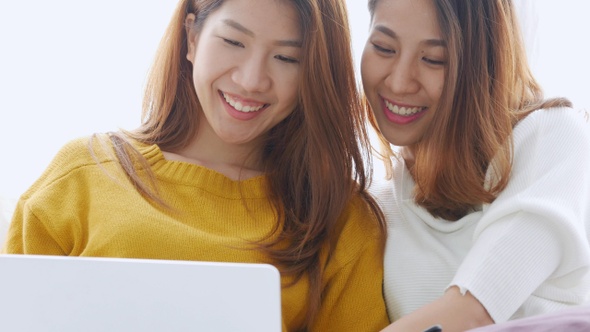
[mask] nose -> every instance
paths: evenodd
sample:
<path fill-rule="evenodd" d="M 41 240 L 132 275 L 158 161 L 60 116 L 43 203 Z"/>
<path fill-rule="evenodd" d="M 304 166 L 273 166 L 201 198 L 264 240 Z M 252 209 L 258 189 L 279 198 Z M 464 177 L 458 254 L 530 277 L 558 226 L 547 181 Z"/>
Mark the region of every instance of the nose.
<path fill-rule="evenodd" d="M 404 59 L 400 58 L 390 67 L 390 72 L 386 78 L 385 81 L 386 86 L 396 95 L 406 95 L 416 93 L 419 91 L 420 87 L 416 65 L 411 59 Z"/>
<path fill-rule="evenodd" d="M 232 80 L 237 84 L 243 88 L 245 92 L 254 93 L 268 91 L 272 85 L 272 80 L 269 74 L 269 69 L 264 56 L 260 55 L 251 54 L 248 58 L 238 64 L 232 75 Z"/>

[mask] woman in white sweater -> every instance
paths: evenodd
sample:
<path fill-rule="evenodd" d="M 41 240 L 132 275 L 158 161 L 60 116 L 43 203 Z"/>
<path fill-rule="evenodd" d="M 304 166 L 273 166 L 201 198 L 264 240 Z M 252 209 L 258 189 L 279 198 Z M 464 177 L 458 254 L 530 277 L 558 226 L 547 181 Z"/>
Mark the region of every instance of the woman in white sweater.
<path fill-rule="evenodd" d="M 361 68 L 364 88 L 373 119 L 384 143 L 389 180 L 372 188 L 387 215 L 389 231 L 385 259 L 385 295 L 392 324 L 387 331 L 421 331 L 435 324 L 441 324 L 444 332 L 456 331 L 564 309 L 588 302 L 590 288 L 590 248 L 587 234 L 590 221 L 590 135 L 587 115 L 573 110 L 567 99 L 544 99 L 540 88 L 529 70 L 513 6 L 509 0 L 370 0 L 371 30 L 363 55 Z"/>

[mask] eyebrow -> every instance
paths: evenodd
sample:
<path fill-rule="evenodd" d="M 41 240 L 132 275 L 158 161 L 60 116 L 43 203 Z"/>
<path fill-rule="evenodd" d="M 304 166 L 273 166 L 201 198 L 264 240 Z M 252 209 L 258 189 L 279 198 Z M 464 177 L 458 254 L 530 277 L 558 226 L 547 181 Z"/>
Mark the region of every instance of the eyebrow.
<path fill-rule="evenodd" d="M 226 25 L 231 27 L 251 37 L 255 36 L 254 32 L 253 32 L 234 20 L 228 19 L 223 20 L 223 21 Z M 298 40 L 277 40 L 277 41 L 273 43 L 278 46 L 284 46 L 301 48 L 302 46 L 302 42 Z"/>
<path fill-rule="evenodd" d="M 375 25 L 375 30 L 380 32 L 384 34 L 393 39 L 399 39 L 397 35 L 394 31 L 387 27 L 382 25 Z M 437 46 L 446 47 L 446 43 L 444 40 L 438 39 L 428 39 L 421 42 L 429 46 Z"/>

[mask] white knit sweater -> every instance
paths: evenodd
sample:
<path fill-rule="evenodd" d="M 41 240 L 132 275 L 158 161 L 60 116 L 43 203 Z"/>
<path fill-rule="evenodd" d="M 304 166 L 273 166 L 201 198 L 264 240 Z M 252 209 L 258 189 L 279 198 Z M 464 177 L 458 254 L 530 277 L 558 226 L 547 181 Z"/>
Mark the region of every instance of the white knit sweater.
<path fill-rule="evenodd" d="M 590 301 L 590 247 L 589 243 L 590 223 L 590 128 L 584 115 L 571 109 L 538 110 L 519 122 L 514 131 L 514 162 L 509 184 L 493 203 L 454 222 L 433 218 L 426 210 L 413 203 L 412 191 L 414 183 L 403 161 L 394 161 L 394 178 L 390 181 L 376 179 L 371 190 L 383 208 L 388 222 L 389 233 L 386 247 L 384 288 L 390 319 L 395 320 L 440 297 L 449 286 L 456 285 L 463 291 L 469 291 L 483 304 L 496 323 L 503 321 L 557 310 Z"/>

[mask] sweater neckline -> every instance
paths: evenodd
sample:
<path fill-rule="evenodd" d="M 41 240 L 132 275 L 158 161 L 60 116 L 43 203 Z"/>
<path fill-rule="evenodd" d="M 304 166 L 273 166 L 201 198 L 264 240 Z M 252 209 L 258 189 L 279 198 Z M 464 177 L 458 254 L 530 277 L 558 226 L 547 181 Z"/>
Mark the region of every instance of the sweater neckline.
<path fill-rule="evenodd" d="M 267 194 L 266 175 L 260 175 L 244 180 L 233 180 L 221 173 L 198 164 L 183 161 L 167 160 L 157 144 L 147 145 L 139 143 L 136 147 L 141 154 L 145 157 L 155 174 L 160 180 L 185 186 L 193 186 L 224 197 L 240 199 L 249 198 L 266 198 Z"/>

